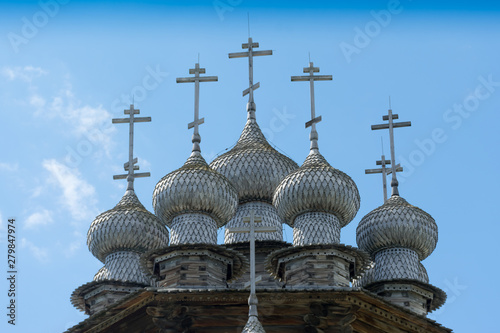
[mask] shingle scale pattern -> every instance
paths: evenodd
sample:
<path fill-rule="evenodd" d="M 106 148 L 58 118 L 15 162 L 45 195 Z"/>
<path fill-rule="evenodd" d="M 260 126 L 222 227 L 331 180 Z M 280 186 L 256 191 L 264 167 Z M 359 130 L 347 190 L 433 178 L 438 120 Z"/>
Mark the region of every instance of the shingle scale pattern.
<path fill-rule="evenodd" d="M 283 241 L 282 221 L 278 215 L 274 206 L 268 203 L 262 202 L 249 202 L 239 205 L 236 213 L 233 219 L 226 225 L 225 236 L 225 244 L 229 244 L 249 241 L 249 233 L 230 233 L 228 229 L 236 227 L 244 227 L 248 228 L 249 224 L 244 222 L 243 219 L 250 216 L 251 210 L 254 210 L 256 216 L 262 217 L 262 222 L 258 223 L 258 226 L 276 227 L 276 232 L 259 232 L 255 234 L 255 239 L 259 241 L 268 240 Z"/>
<path fill-rule="evenodd" d="M 277 207 L 278 213 L 285 221 L 288 224 L 293 228 L 295 219 L 300 214 L 310 211 L 321 211 L 330 213 L 336 215 L 340 221 L 340 227 L 344 227 L 355 217 L 360 206 L 360 197 L 356 184 L 348 175 L 337 169 L 333 168 L 317 150 L 312 150 L 303 164 L 299 169 L 292 172 L 283 179 L 276 189 L 273 199 L 273 204 Z"/>
<path fill-rule="evenodd" d="M 250 316 L 243 330 L 242 329 L 242 333 L 265 333 L 265 331 L 262 325 L 256 316 Z"/>
<path fill-rule="evenodd" d="M 250 116 L 236 145 L 229 151 L 215 159 L 210 165 L 214 169 L 228 178 L 237 190 L 240 203 L 255 201 L 262 201 L 271 203 L 274 190 L 283 177 L 299 167 L 294 161 L 275 150 L 266 140 L 254 118 Z"/>
<path fill-rule="evenodd" d="M 161 223 L 156 216 L 146 210 L 132 190 L 128 190 L 117 205 L 113 208 L 97 216 L 92 223 L 88 231 L 87 238 L 87 244 L 92 254 L 101 261 L 104 262 L 107 255 L 117 251 L 126 251 L 143 252 L 150 250 L 164 247 L 168 245 L 169 237 L 168 231 Z"/>
<path fill-rule="evenodd" d="M 193 152 L 182 167 L 166 175 L 156 184 L 153 196 L 153 205 L 155 213 L 162 221 L 166 225 L 170 227 L 173 217 L 186 213 L 202 213 L 207 214 L 213 218 L 216 222 L 218 227 L 225 225 L 233 216 L 236 210 L 238 199 L 236 190 L 226 177 L 210 168 L 202 156 L 197 152 Z"/>
<path fill-rule="evenodd" d="M 360 248 L 372 254 L 384 248 L 397 247 L 404 247 L 412 249 L 416 251 L 421 261 L 429 256 L 434 250 L 438 240 L 438 228 L 433 218 L 427 213 L 421 209 L 410 204 L 404 199 L 398 196 L 392 196 L 386 203 L 367 214 L 360 222 L 357 228 L 356 237 L 357 243 Z"/>
<path fill-rule="evenodd" d="M 151 283 L 140 267 L 140 254 L 138 253 L 127 251 L 118 251 L 120 252 L 115 252 L 107 256 L 105 262 L 105 266 L 98 271 L 98 273 L 93 277 L 95 282 L 110 280 L 117 280 L 125 282 L 131 282 L 149 285 Z"/>
<path fill-rule="evenodd" d="M 182 215 L 177 216 L 172 220 L 170 232 L 170 245 L 193 244 L 217 244 L 217 224 L 210 216 L 197 213 L 187 213 Z"/>
<path fill-rule="evenodd" d="M 298 216 L 295 220 L 293 231 L 293 242 L 294 246 L 299 246 L 317 244 L 338 244 L 340 241 L 340 223 L 337 217 L 333 214 L 321 212 L 307 212 Z"/>

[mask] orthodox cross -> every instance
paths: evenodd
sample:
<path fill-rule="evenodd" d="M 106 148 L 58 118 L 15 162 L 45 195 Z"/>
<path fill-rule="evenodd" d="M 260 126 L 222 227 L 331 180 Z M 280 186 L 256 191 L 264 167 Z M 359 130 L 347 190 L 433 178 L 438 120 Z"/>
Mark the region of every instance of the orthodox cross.
<path fill-rule="evenodd" d="M 124 110 L 124 114 L 129 114 L 129 118 L 116 118 L 112 119 L 112 124 L 123 123 L 129 123 L 129 160 L 124 165 L 124 170 L 129 172 L 126 174 L 118 175 L 114 175 L 112 179 L 127 179 L 128 185 L 126 190 L 134 190 L 134 179 L 142 177 L 150 177 L 150 172 L 140 173 L 135 173 L 134 170 L 139 170 L 139 166 L 137 165 L 138 159 L 133 157 L 133 149 L 134 127 L 134 123 L 141 122 L 151 122 L 151 117 L 134 117 L 135 114 L 139 114 L 140 110 L 134 108 L 134 104 L 131 104 L 129 109 Z"/>
<path fill-rule="evenodd" d="M 392 173 L 392 169 L 387 169 L 386 166 L 391 164 L 391 160 L 386 160 L 384 154 L 382 154 L 381 159 L 376 161 L 376 165 L 381 165 L 381 169 L 365 169 L 365 174 L 371 174 L 382 173 L 383 185 L 384 204 L 387 200 L 387 193 L 386 176 Z M 396 167 L 396 172 L 400 172 L 404 170 L 403 169 L 399 164 Z"/>
<path fill-rule="evenodd" d="M 371 126 L 371 130 L 389 129 L 390 142 L 391 156 L 391 168 L 392 178 L 391 183 L 392 191 L 392 195 L 397 195 L 399 196 L 397 175 L 396 175 L 398 166 L 395 163 L 395 159 L 394 136 L 393 129 L 401 127 L 407 127 L 411 126 L 411 121 L 395 123 L 394 124 L 393 120 L 398 119 L 398 114 L 392 114 L 392 110 L 393 109 L 389 108 L 388 115 L 384 115 L 383 118 L 384 121 L 389 121 L 389 123 L 380 124 Z"/>
<path fill-rule="evenodd" d="M 242 46 L 243 49 L 248 49 L 247 52 L 228 53 L 229 59 L 233 58 L 237 58 L 248 57 L 249 61 L 249 87 L 243 91 L 243 96 L 249 94 L 249 99 L 247 109 L 247 111 L 255 111 L 256 109 L 254 101 L 253 93 L 260 85 L 260 81 L 253 85 L 253 56 L 264 56 L 273 54 L 272 50 L 254 51 L 253 49 L 259 47 L 259 43 L 254 43 L 251 37 L 248 38 L 248 43 L 243 43 Z"/>
<path fill-rule="evenodd" d="M 310 83 L 311 114 L 311 120 L 305 123 L 305 127 L 311 127 L 310 139 L 311 141 L 311 149 L 318 149 L 318 134 L 316 130 L 316 123 L 318 123 L 322 120 L 321 116 L 316 117 L 315 112 L 314 82 L 315 81 L 332 80 L 332 75 L 313 75 L 320 71 L 319 67 L 314 67 L 313 62 L 309 62 L 309 67 L 302 68 L 304 73 L 309 73 L 309 75 L 299 76 L 291 76 L 291 81 L 309 81 Z"/>
<path fill-rule="evenodd" d="M 199 125 L 204 124 L 204 118 L 199 119 L 199 82 L 214 82 L 218 81 L 218 76 L 209 76 L 201 77 L 200 74 L 205 74 L 205 68 L 200 68 L 199 63 L 195 63 L 195 68 L 189 70 L 189 74 L 194 74 L 194 77 L 175 78 L 177 83 L 195 83 L 195 90 L 194 121 L 188 124 L 188 129 L 194 128 L 194 132 L 192 140 L 193 144 L 193 151 L 201 151 L 199 145 L 201 141 L 201 138 L 199 134 Z"/>
<path fill-rule="evenodd" d="M 229 233 L 249 233 L 250 249 L 250 281 L 251 291 L 250 296 L 248 300 L 249 308 L 249 318 L 253 316 L 257 319 L 258 315 L 257 307 L 258 301 L 256 294 L 256 290 L 255 267 L 255 233 L 260 232 L 275 232 L 277 227 L 261 226 L 255 226 L 255 223 L 259 223 L 263 221 L 261 217 L 256 217 L 254 210 L 250 210 L 250 217 L 244 217 L 243 220 L 244 223 L 249 223 L 249 227 L 240 227 L 228 228 Z"/>

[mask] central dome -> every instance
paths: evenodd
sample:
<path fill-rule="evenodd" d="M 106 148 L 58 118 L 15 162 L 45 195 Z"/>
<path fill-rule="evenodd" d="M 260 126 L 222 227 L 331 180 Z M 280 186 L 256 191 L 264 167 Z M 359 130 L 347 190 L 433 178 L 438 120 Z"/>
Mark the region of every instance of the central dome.
<path fill-rule="evenodd" d="M 240 203 L 255 201 L 260 201 L 272 203 L 273 192 L 283 178 L 298 167 L 294 161 L 275 150 L 267 141 L 261 131 L 257 123 L 253 112 L 249 112 L 247 121 L 242 133 L 237 143 L 231 150 L 215 159 L 209 166 L 219 172 L 229 179 L 237 190 Z"/>

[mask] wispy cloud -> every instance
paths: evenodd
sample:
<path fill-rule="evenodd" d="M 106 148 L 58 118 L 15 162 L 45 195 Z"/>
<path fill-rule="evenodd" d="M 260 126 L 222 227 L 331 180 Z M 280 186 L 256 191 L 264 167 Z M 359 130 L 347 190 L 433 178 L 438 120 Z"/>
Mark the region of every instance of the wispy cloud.
<path fill-rule="evenodd" d="M 70 168 L 54 159 L 43 160 L 42 166 L 50 173 L 49 181 L 57 185 L 62 190 L 61 201 L 64 206 L 75 220 L 79 221 L 84 220 L 88 220 L 96 216 L 96 205 L 97 201 L 96 197 L 95 188 L 83 179 L 77 168 Z"/>
<path fill-rule="evenodd" d="M 23 67 L 4 67 L 1 72 L 3 76 L 7 77 L 10 80 L 21 80 L 27 82 L 31 84 L 34 79 L 47 74 L 48 72 L 39 67 L 29 66 L 25 66 Z"/>
<path fill-rule="evenodd" d="M 7 171 L 11 172 L 18 171 L 19 167 L 18 163 L 4 163 L 0 162 L 0 171 Z"/>
<path fill-rule="evenodd" d="M 117 129 L 111 125 L 112 115 L 102 105 L 94 106 L 86 105 L 76 98 L 72 89 L 71 84 L 66 83 L 64 88 L 59 91 L 57 95 L 48 101 L 37 94 L 31 95 L 30 104 L 36 108 L 35 115 L 40 116 L 56 118 L 60 118 L 69 125 L 70 132 L 78 139 L 83 139 L 87 140 L 93 145 L 102 149 L 94 149 L 95 152 L 104 151 L 108 156 L 113 142 L 111 136 Z"/>
<path fill-rule="evenodd" d="M 27 238 L 22 238 L 20 244 L 20 248 L 23 249 L 28 249 L 33 256 L 41 263 L 46 263 L 49 261 L 49 257 L 48 250 L 45 248 L 39 247 L 34 244 L 26 239 Z"/>
<path fill-rule="evenodd" d="M 24 226 L 24 228 L 29 229 L 35 229 L 41 226 L 46 226 L 44 225 L 52 224 L 53 222 L 52 212 L 46 209 L 43 209 L 30 215 L 26 220 Z"/>

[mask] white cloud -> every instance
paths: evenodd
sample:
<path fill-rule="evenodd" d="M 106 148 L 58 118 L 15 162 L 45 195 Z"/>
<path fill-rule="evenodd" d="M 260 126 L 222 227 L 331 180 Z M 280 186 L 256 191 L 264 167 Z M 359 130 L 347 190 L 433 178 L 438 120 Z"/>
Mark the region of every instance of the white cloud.
<path fill-rule="evenodd" d="M 19 79 L 23 81 L 31 83 L 34 79 L 46 74 L 48 73 L 40 67 L 26 66 L 24 67 L 4 67 L 2 70 L 2 74 L 10 80 L 14 80 Z"/>
<path fill-rule="evenodd" d="M 49 260 L 48 250 L 45 248 L 38 247 L 31 242 L 26 239 L 27 238 L 22 238 L 20 244 L 20 248 L 22 249 L 27 248 L 31 253 L 39 262 L 44 263 L 48 262 Z"/>
<path fill-rule="evenodd" d="M 49 180 L 56 184 L 63 191 L 61 198 L 62 203 L 70 213 L 74 219 L 79 221 L 84 220 L 88 220 L 96 216 L 96 202 L 97 204 L 95 189 L 92 185 L 88 184 L 81 176 L 80 172 L 75 168 L 71 168 L 53 159 L 48 160 L 44 160 L 42 164 L 45 169 L 50 172 L 50 176 Z"/>
<path fill-rule="evenodd" d="M 6 171 L 13 172 L 18 170 L 18 163 L 4 163 L 0 162 L 0 170 L 2 171 Z"/>
<path fill-rule="evenodd" d="M 46 209 L 42 209 L 41 211 L 31 214 L 26 220 L 24 226 L 27 229 L 35 229 L 41 226 L 44 226 L 53 223 L 52 212 Z"/>
<path fill-rule="evenodd" d="M 31 97 L 31 105 L 37 108 L 35 115 L 39 116 L 43 114 L 46 117 L 58 117 L 70 125 L 70 131 L 77 139 L 88 140 L 93 146 L 95 153 L 101 150 L 95 148 L 102 148 L 108 156 L 113 144 L 111 136 L 117 129 L 111 125 L 112 116 L 101 104 L 96 107 L 88 105 L 82 105 L 81 101 L 75 98 L 70 84 L 67 84 L 48 104 L 43 98 L 36 94 Z"/>

